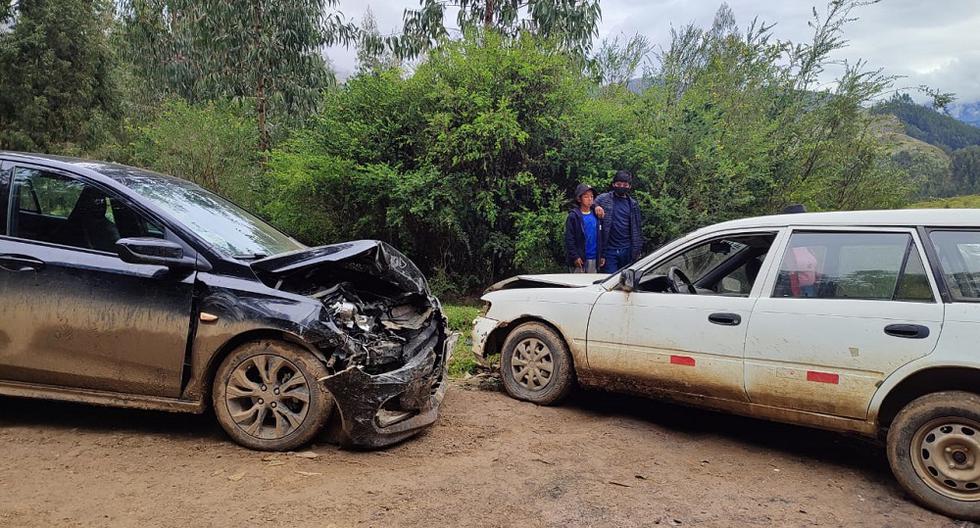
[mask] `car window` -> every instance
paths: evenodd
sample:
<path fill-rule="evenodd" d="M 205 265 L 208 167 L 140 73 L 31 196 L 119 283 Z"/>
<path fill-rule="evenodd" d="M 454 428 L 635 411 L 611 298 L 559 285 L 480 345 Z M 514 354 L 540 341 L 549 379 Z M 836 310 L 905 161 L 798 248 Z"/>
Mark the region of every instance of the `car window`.
<path fill-rule="evenodd" d="M 980 300 L 980 231 L 931 231 L 930 238 L 937 251 L 944 275 L 952 296 L 956 300 Z"/>
<path fill-rule="evenodd" d="M 641 291 L 644 283 L 655 283 L 667 274 L 672 267 L 678 267 L 695 285 L 701 294 L 712 294 L 746 296 L 750 293 L 765 257 L 776 235 L 769 233 L 754 234 L 726 237 L 712 240 L 696 245 L 680 253 L 644 272 L 641 282 Z M 645 291 L 661 291 L 655 287 L 650 287 Z"/>
<path fill-rule="evenodd" d="M 14 237 L 115 253 L 115 242 L 122 237 L 151 237 L 162 238 L 165 234 L 163 228 L 135 212 L 122 199 L 112 196 L 99 188 L 77 179 L 60 174 L 31 168 L 16 168 L 12 179 L 7 234 Z"/>
<path fill-rule="evenodd" d="M 189 182 L 161 177 L 146 177 L 135 173 L 122 182 L 127 186 L 189 228 L 218 251 L 230 257 L 252 259 L 302 249 L 302 245 L 253 215 L 219 196 Z"/>
<path fill-rule="evenodd" d="M 781 261 L 773 293 L 775 297 L 882 300 L 933 301 L 934 297 L 920 257 L 910 235 L 905 233 L 819 233 L 797 232 L 792 235 Z"/>

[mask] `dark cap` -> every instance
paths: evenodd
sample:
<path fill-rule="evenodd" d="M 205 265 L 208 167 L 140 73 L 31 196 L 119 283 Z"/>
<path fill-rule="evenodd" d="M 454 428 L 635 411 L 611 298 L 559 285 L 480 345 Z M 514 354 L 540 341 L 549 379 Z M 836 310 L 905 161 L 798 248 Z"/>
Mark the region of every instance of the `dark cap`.
<path fill-rule="evenodd" d="M 584 183 L 577 184 L 575 191 L 575 198 L 577 202 L 584 193 L 590 191 L 593 193 L 593 197 L 596 195 L 595 190 L 590 186 Z"/>
<path fill-rule="evenodd" d="M 614 183 L 621 181 L 628 183 L 631 183 L 632 178 L 632 174 L 625 170 L 619 170 L 614 174 L 612 181 Z"/>

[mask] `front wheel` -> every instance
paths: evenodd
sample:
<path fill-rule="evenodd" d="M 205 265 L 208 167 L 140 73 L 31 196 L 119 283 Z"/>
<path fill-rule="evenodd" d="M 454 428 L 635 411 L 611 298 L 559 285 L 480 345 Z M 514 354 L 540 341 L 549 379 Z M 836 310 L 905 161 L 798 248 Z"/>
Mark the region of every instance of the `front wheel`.
<path fill-rule="evenodd" d="M 980 395 L 957 390 L 926 395 L 911 402 L 897 415 L 888 432 L 887 443 L 888 459 L 895 477 L 906 491 L 925 506 L 950 517 L 963 520 L 980 521 Z"/>
<path fill-rule="evenodd" d="M 506 392 L 512 397 L 542 405 L 551 405 L 559 402 L 568 394 L 573 384 L 573 367 L 571 357 L 563 339 L 552 328 L 540 323 L 526 323 L 519 326 L 509 334 L 502 347 L 501 362 L 501 377 Z"/>
<path fill-rule="evenodd" d="M 328 375 L 326 368 L 316 357 L 296 345 L 275 341 L 257 341 L 238 348 L 223 360 L 213 382 L 212 398 L 215 414 L 220 425 L 236 442 L 251 449 L 271 451 L 284 451 L 294 449 L 305 444 L 318 434 L 329 417 L 334 405 L 334 399 L 318 379 Z"/>

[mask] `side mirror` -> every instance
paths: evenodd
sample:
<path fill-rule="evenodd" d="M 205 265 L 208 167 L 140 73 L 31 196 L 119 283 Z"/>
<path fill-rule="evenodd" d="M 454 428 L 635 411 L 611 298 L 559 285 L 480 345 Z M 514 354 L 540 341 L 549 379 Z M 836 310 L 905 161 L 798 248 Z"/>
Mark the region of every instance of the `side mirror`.
<path fill-rule="evenodd" d="M 627 292 L 634 291 L 638 285 L 642 275 L 642 271 L 639 271 L 631 269 L 625 269 L 620 274 L 620 284 L 623 290 Z"/>
<path fill-rule="evenodd" d="M 171 269 L 193 269 L 196 261 L 190 257 L 185 257 L 181 246 L 173 242 L 161 239 L 146 237 L 148 238 L 123 238 L 116 242 L 117 254 L 122 261 L 134 264 L 143 264 L 165 266 Z"/>

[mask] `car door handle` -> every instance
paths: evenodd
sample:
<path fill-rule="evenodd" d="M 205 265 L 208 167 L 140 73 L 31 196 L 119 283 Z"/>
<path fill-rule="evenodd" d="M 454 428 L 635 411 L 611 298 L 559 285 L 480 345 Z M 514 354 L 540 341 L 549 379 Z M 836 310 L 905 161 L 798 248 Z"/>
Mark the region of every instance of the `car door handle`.
<path fill-rule="evenodd" d="M 889 335 L 897 337 L 915 339 L 922 339 L 928 337 L 930 333 L 930 331 L 928 327 L 922 325 L 912 324 L 891 324 L 884 327 L 884 332 Z"/>
<path fill-rule="evenodd" d="M 5 255 L 0 255 L 0 269 L 12 272 L 16 272 L 37 271 L 42 269 L 45 265 L 44 261 L 27 256 L 7 254 Z"/>
<path fill-rule="evenodd" d="M 741 319 L 740 315 L 732 313 L 713 313 L 708 316 L 708 320 L 712 323 L 727 326 L 736 326 L 741 323 Z"/>

